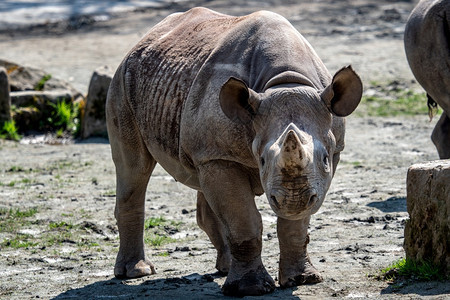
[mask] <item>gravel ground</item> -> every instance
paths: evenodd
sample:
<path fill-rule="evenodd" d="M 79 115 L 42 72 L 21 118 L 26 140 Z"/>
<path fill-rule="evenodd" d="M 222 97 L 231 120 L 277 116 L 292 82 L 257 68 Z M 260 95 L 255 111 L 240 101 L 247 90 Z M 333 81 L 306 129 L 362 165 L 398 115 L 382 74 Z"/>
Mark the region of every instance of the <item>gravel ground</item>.
<path fill-rule="evenodd" d="M 115 198 L 115 173 L 107 140 L 93 139 L 61 145 L 44 144 L 37 139 L 27 139 L 19 143 L 0 140 L 0 298 L 89 299 L 117 298 L 122 299 L 210 299 L 223 297 L 220 288 L 226 279 L 214 273 L 215 252 L 206 235 L 197 227 L 195 219 L 195 191 L 177 183 L 158 166 L 150 181 L 146 197 L 146 217 L 163 218 L 157 226 L 147 229 L 148 237 L 164 236 L 167 242 L 157 246 L 147 245 L 147 254 L 156 267 L 157 274 L 139 279 L 121 280 L 113 278 L 113 266 L 118 247 L 118 235 L 113 213 Z M 429 122 L 427 116 L 403 117 L 362 117 L 350 116 L 347 125 L 346 148 L 324 205 L 312 218 L 310 226 L 310 257 L 325 279 L 322 283 L 287 289 L 277 289 L 274 293 L 260 298 L 307 299 L 343 298 L 408 299 L 445 299 L 450 297 L 449 282 L 404 282 L 393 284 L 376 279 L 379 270 L 404 256 L 403 239 L 404 222 L 408 217 L 406 210 L 406 171 L 414 163 L 438 159 L 437 153 L 429 138 L 437 118 Z M 96 67 L 106 65 L 115 69 L 125 54 L 149 28 L 171 12 L 185 10 L 194 4 L 206 6 L 225 13 L 240 15 L 261 9 L 268 9 L 284 15 L 306 36 L 332 73 L 344 65 L 351 63 L 367 87 L 376 82 L 387 84 L 394 80 L 409 89 L 419 89 L 410 72 L 404 55 L 402 37 L 404 23 L 415 2 L 378 0 L 337 1 L 327 0 L 302 3 L 295 1 L 225 1 L 211 0 L 175 4 L 163 8 L 124 13 L 102 22 L 80 23 L 78 27 L 69 27 L 63 22 L 0 32 L 1 57 L 18 63 L 43 68 L 55 76 L 68 80 L 82 92 L 86 92 L 91 73 Z M 264 222 L 263 261 L 271 276 L 277 277 L 278 246 L 274 216 L 264 195 L 256 200 Z M 30 214 L 20 215 L 16 209 Z"/>

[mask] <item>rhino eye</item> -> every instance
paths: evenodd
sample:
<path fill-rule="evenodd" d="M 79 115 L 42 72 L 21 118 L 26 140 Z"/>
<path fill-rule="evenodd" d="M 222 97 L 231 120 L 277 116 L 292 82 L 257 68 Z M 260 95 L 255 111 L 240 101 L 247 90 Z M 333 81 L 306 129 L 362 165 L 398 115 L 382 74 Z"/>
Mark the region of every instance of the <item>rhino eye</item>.
<path fill-rule="evenodd" d="M 264 166 L 265 164 L 265 160 L 262 156 L 260 159 L 261 166 Z"/>
<path fill-rule="evenodd" d="M 327 155 L 325 155 L 323 159 L 323 163 L 326 171 L 328 172 L 329 170 L 329 156 Z"/>

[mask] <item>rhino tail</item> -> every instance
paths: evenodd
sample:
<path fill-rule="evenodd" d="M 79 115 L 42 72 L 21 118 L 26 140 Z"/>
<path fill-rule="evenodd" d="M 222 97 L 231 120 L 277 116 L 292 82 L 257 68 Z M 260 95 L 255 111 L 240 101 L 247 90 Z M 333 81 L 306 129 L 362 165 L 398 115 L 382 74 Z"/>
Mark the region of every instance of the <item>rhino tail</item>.
<path fill-rule="evenodd" d="M 428 115 L 430 119 L 430 123 L 431 122 L 434 116 L 435 112 L 437 109 L 437 104 L 431 96 L 427 93 L 427 99 Z"/>

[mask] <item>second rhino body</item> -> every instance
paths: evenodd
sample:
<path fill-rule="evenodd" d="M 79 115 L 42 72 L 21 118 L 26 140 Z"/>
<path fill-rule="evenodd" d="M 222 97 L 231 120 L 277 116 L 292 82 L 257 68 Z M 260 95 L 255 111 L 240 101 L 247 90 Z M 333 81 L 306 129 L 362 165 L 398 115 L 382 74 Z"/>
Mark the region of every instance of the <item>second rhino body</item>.
<path fill-rule="evenodd" d="M 276 285 L 261 262 L 262 234 L 262 221 L 254 201 L 254 196 L 265 193 L 272 208 L 278 217 L 277 228 L 280 247 L 279 282 L 282 287 L 322 281 L 321 276 L 311 263 L 306 250 L 309 239 L 307 231 L 310 217 L 322 204 L 344 147 L 345 118 L 358 106 L 363 89 L 360 79 L 349 66 L 331 76 L 309 43 L 282 16 L 264 11 L 241 17 L 228 16 L 203 8 L 197 8 L 171 15 L 155 26 L 127 55 L 118 69 L 111 83 L 106 107 L 108 131 L 117 175 L 117 199 L 115 211 L 120 237 L 120 247 L 114 271 L 117 277 L 138 277 L 154 273 L 154 267 L 145 256 L 143 239 L 144 207 L 147 183 L 157 162 L 178 181 L 197 190 L 197 222 L 207 234 L 217 250 L 216 269 L 228 275 L 222 291 L 228 295 L 258 295 L 273 291 Z"/>

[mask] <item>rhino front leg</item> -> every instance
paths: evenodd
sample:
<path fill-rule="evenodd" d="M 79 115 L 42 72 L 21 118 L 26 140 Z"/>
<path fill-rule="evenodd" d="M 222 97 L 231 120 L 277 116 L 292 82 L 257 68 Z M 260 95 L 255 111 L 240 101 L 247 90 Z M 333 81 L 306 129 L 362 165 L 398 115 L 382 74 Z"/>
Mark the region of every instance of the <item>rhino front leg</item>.
<path fill-rule="evenodd" d="M 298 220 L 289 220 L 281 218 L 278 218 L 277 225 L 277 233 L 279 241 L 280 252 L 279 277 L 280 286 L 284 288 L 306 284 L 317 283 L 323 280 L 320 274 L 310 261 L 307 251 L 307 244 L 309 243 L 308 224 L 309 226 L 310 217 Z"/>
<path fill-rule="evenodd" d="M 198 192 L 197 197 L 197 222 L 200 228 L 206 232 L 210 240 L 216 249 L 217 250 L 216 269 L 222 274 L 228 274 L 230 266 L 231 260 L 231 255 L 229 247 L 226 239 L 224 226 L 212 210 L 206 200 L 202 192 Z"/>
<path fill-rule="evenodd" d="M 156 162 L 148 151 L 140 137 L 138 129 L 130 124 L 126 124 L 127 134 L 122 134 L 123 130 L 119 130 L 119 123 L 127 121 L 114 116 L 120 113 L 111 116 L 108 120 L 108 129 L 113 159 L 116 169 L 116 204 L 114 213 L 116 218 L 119 231 L 120 242 L 120 246 L 115 265 L 114 274 L 117 278 L 134 278 L 156 273 L 154 267 L 146 258 L 145 254 L 143 237 L 145 214 L 145 195 L 149 178 L 156 164 Z"/>
<path fill-rule="evenodd" d="M 145 254 L 143 237 L 145 216 L 145 193 L 150 173 L 140 173 L 133 170 L 121 169 L 117 167 L 117 186 L 115 214 L 119 231 L 120 243 L 119 251 L 116 260 L 114 271 L 115 278 L 134 278 L 149 275 L 156 273 L 153 265 L 146 258 Z"/>
<path fill-rule="evenodd" d="M 199 167 L 200 181 L 203 192 L 208 203 L 212 210 L 224 226 L 226 238 L 230 249 L 232 259 L 228 275 L 222 288 L 223 294 L 233 296 L 260 295 L 272 292 L 275 288 L 275 284 L 263 265 L 261 260 L 262 238 L 262 221 L 254 201 L 254 195 L 248 175 L 238 164 L 221 161 L 215 161 Z"/>

